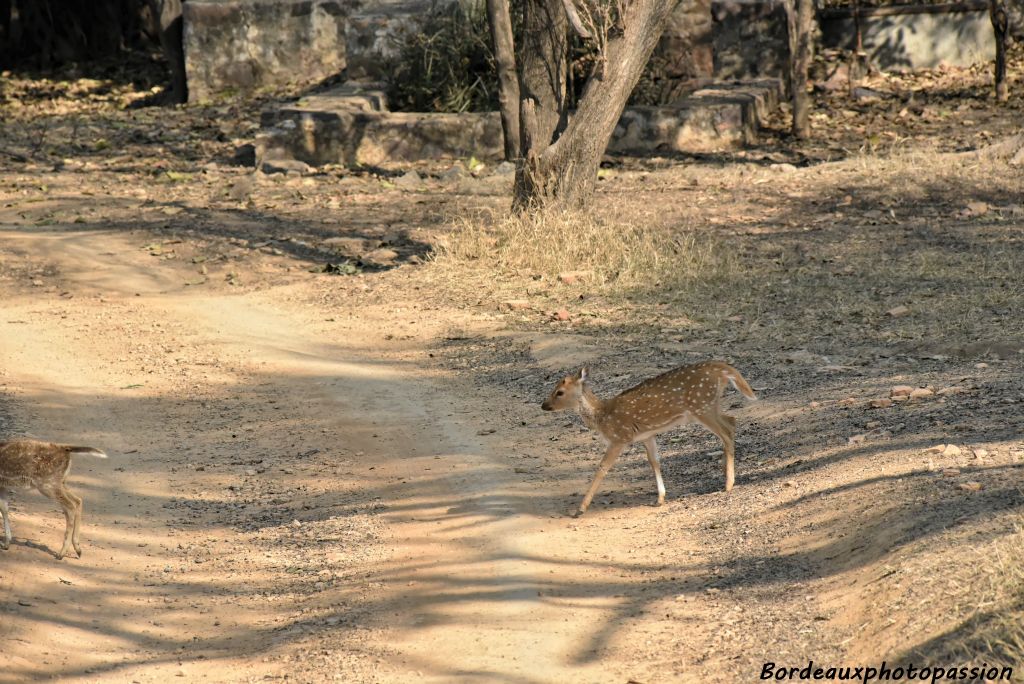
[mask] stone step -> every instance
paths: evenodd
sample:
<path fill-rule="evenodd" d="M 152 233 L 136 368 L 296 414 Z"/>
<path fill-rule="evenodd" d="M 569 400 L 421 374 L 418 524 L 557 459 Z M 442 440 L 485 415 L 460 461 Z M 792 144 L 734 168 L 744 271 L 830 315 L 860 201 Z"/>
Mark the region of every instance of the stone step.
<path fill-rule="evenodd" d="M 502 156 L 502 131 L 498 112 L 456 114 L 388 112 L 385 94 L 379 84 L 346 84 L 264 112 L 261 122 L 263 129 L 256 138 L 257 158 L 264 161 L 295 160 L 310 164 L 377 165 L 435 159 L 460 158 L 496 159 Z M 675 104 L 655 107 L 630 107 L 625 110 L 609 146 L 609 152 L 634 154 L 704 152 L 726 149 L 754 143 L 766 115 L 777 107 L 784 89 L 776 78 L 710 84 Z"/>

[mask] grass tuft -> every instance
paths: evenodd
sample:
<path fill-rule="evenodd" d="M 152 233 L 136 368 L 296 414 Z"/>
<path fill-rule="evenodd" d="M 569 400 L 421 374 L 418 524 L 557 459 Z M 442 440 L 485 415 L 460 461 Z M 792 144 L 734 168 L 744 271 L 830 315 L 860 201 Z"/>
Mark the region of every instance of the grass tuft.
<path fill-rule="evenodd" d="M 728 269 L 728 260 L 709 237 L 690 231 L 670 230 L 664 227 L 611 221 L 587 212 L 558 209 L 498 218 L 485 216 L 458 220 L 445 243 L 439 245 L 435 257 L 438 263 L 473 268 L 492 274 L 497 272 L 509 279 L 525 275 L 534 278 L 553 279 L 565 271 L 587 271 L 586 284 L 607 294 L 628 290 L 634 291 L 677 286 L 718 278 Z"/>

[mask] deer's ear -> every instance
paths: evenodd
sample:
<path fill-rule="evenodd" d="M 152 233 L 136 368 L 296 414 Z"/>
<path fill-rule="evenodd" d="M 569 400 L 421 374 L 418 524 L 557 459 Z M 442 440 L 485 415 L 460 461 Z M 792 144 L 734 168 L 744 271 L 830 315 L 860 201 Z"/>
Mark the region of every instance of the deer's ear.
<path fill-rule="evenodd" d="M 578 380 L 582 382 L 587 380 L 588 371 L 586 367 L 582 367 L 578 374 Z"/>

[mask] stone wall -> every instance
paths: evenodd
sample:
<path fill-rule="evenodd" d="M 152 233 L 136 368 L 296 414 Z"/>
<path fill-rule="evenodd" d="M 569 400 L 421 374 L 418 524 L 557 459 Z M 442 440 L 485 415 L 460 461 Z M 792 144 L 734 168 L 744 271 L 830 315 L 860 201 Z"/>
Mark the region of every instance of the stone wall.
<path fill-rule="evenodd" d="M 190 102 L 200 102 L 284 86 L 316 82 L 341 73 L 346 67 L 345 33 L 355 0 L 191 0 L 183 5 L 185 65 Z"/>
<path fill-rule="evenodd" d="M 985 3 L 977 3 L 978 6 L 962 5 L 953 9 L 914 5 L 898 7 L 866 8 L 861 11 L 862 44 L 869 60 L 880 69 L 896 69 L 931 68 L 941 65 L 968 66 L 993 60 L 995 53 L 994 33 Z M 826 10 L 821 17 L 822 41 L 825 46 L 852 50 L 855 46 L 856 26 L 851 10 Z"/>

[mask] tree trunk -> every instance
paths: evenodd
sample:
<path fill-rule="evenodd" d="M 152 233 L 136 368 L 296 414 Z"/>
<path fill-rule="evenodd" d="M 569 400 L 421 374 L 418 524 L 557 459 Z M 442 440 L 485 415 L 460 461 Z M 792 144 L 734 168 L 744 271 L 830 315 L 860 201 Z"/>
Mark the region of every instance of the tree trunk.
<path fill-rule="evenodd" d="M 567 113 L 568 35 L 568 23 L 561 0 L 524 0 L 524 18 L 519 86 L 520 92 L 520 101 L 533 100 L 536 106 L 536 130 L 530 132 L 538 144 L 546 146 L 554 140 L 557 134 L 565 125 Z M 521 118 L 521 131 L 524 124 Z"/>
<path fill-rule="evenodd" d="M 487 9 L 494 50 L 498 79 L 498 97 L 504 137 L 505 160 L 513 161 L 520 155 L 520 119 L 519 115 L 520 99 L 515 60 L 512 27 L 509 4 L 509 0 L 487 0 Z"/>
<path fill-rule="evenodd" d="M 520 211 L 546 204 L 582 205 L 594 190 L 599 165 L 626 103 L 663 31 L 667 19 L 679 0 L 634 0 L 627 5 L 622 21 L 622 31 L 609 38 L 600 75 L 592 75 L 588 81 L 576 112 L 561 135 L 551 145 L 543 135 L 539 109 L 527 94 L 523 94 L 522 121 L 524 158 L 522 164 L 523 174 L 517 174 L 513 208 Z M 532 126 L 539 133 L 535 136 L 529 133 Z"/>
<path fill-rule="evenodd" d="M 990 17 L 994 31 L 996 47 L 996 53 L 994 69 L 994 77 L 997 101 L 1004 102 L 1008 100 L 1008 87 L 1006 81 L 1006 57 L 1008 30 L 1008 18 L 1006 0 L 990 0 L 989 5 Z"/>
<path fill-rule="evenodd" d="M 165 92 L 163 100 L 165 104 L 179 104 L 187 102 L 187 88 L 183 46 L 183 33 L 182 0 L 147 0 L 157 25 L 162 50 L 171 72 L 171 87 Z"/>
<path fill-rule="evenodd" d="M 791 80 L 793 121 L 792 132 L 795 137 L 806 140 L 810 135 L 809 115 L 810 105 L 810 98 L 808 94 L 808 73 L 812 57 L 814 18 L 814 0 L 796 0 L 796 13 L 795 50 L 793 55 Z"/>

